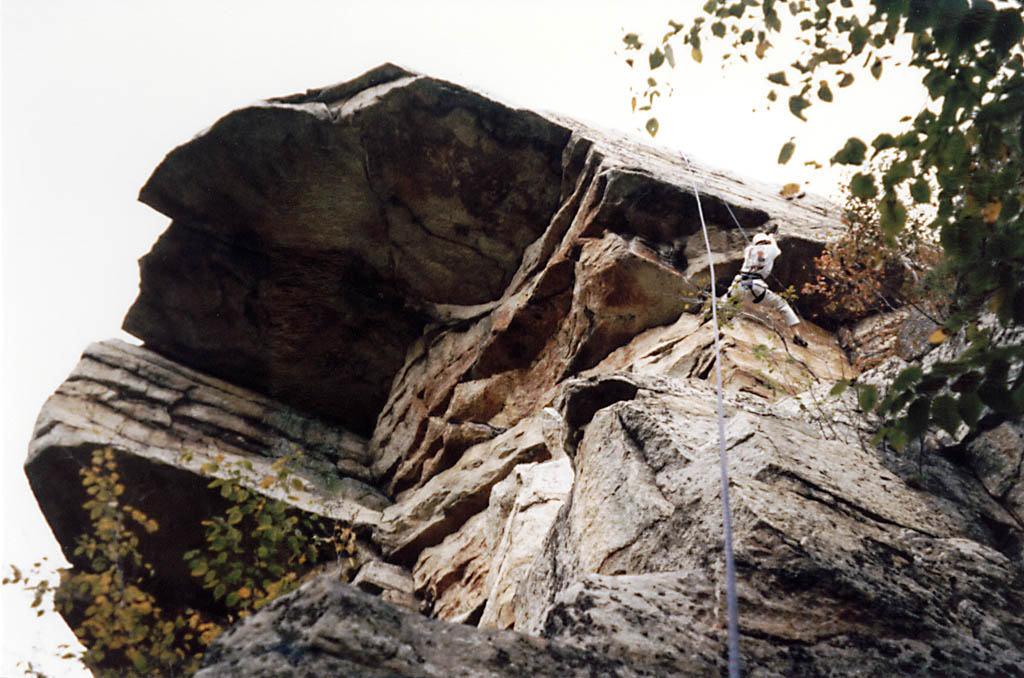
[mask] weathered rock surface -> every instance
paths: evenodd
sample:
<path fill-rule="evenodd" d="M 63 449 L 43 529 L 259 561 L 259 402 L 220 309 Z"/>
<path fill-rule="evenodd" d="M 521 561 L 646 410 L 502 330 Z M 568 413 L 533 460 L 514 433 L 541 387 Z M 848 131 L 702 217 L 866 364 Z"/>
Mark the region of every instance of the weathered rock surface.
<path fill-rule="evenodd" d="M 987 491 L 1024 525 L 1024 430 L 1019 422 L 1003 422 L 974 438 L 967 446 L 971 465 Z"/>
<path fill-rule="evenodd" d="M 392 607 L 331 577 L 322 575 L 289 595 L 280 598 L 219 638 L 209 651 L 197 678 L 248 678 L 252 676 L 358 676 L 368 678 L 423 678 L 535 676 L 631 678 L 656 675 L 589 651 L 509 631 L 485 631 L 434 620 Z"/>
<path fill-rule="evenodd" d="M 352 580 L 352 584 L 362 590 L 378 596 L 382 601 L 407 608 L 414 611 L 419 612 L 422 606 L 414 593 L 414 583 L 412 575 L 402 567 L 379 560 L 370 560 L 363 565 Z"/>
<path fill-rule="evenodd" d="M 495 504 L 502 505 L 512 500 L 505 524 L 500 532 L 501 539 L 490 559 L 491 564 L 484 587 L 486 604 L 478 624 L 484 628 L 511 629 L 515 620 L 515 597 L 519 584 L 525 577 L 539 553 L 543 535 L 548 533 L 571 489 L 574 476 L 568 458 L 563 456 L 546 463 L 520 466 L 500 487 L 501 496 Z"/>
<path fill-rule="evenodd" d="M 33 487 L 66 550 L 88 523 L 77 508 L 75 464 L 94 447 L 113 446 L 147 501 L 143 508 L 175 529 L 144 544 L 163 570 L 161 600 L 171 600 L 188 586 L 178 555 L 196 542 L 192 523 L 174 520 L 183 501 L 201 517 L 215 509 L 201 469 L 205 459 L 252 459 L 257 472 L 292 448 L 303 451 L 301 506 L 353 525 L 364 539 L 358 585 L 378 600 L 324 576 L 251 616 L 217 641 L 202 675 L 534 676 L 719 676 L 724 670 L 724 605 L 713 330 L 701 311 L 713 263 L 720 294 L 740 265 L 745 232 L 777 225 L 783 251 L 771 283 L 799 288 L 813 277 L 810 260 L 839 229 L 836 212 L 815 198 L 783 199 L 777 191 L 552 115 L 517 110 L 450 84 L 386 65 L 348 83 L 269 101 L 230 114 L 166 157 L 140 196 L 174 221 L 143 262 L 140 295 L 124 323 L 148 348 L 109 343 L 91 346 L 78 369 L 43 409 L 27 466 Z M 798 301 L 808 348 L 795 347 L 764 308 L 747 303 L 720 331 L 745 676 L 1022 676 L 1024 637 L 1024 456 L 1020 424 L 987 417 L 979 436 L 928 436 L 919 458 L 870 447 L 871 426 L 850 392 L 830 400 L 831 382 L 871 368 L 861 381 L 880 384 L 925 350 L 930 325 L 906 311 L 873 318 L 835 337 L 837 322 L 813 296 Z M 927 356 L 936 361 L 964 344 L 958 335 Z M 699 213 L 706 218 L 713 262 L 705 249 Z"/>
<path fill-rule="evenodd" d="M 832 336 L 820 328 L 806 323 L 800 330 L 810 343 L 805 349 L 786 340 L 782 330 L 783 324 L 759 307 L 749 303 L 742 306 L 741 315 L 720 327 L 723 385 L 730 390 L 755 394 L 772 400 L 803 392 L 812 385 L 855 376 L 858 371 L 848 364 L 843 353 Z M 636 336 L 633 340 L 611 353 L 595 367 L 580 374 L 590 376 L 622 371 L 639 375 L 662 376 L 685 379 L 714 380 L 714 332 L 712 323 L 698 315 L 682 314 L 674 324 L 653 328 Z"/>
<path fill-rule="evenodd" d="M 851 362 L 861 369 L 871 369 L 894 355 L 906 361 L 918 359 L 933 346 L 926 340 L 939 326 L 934 319 L 913 308 L 904 308 L 871 316 L 839 330 L 838 335 L 841 346 L 848 352 Z"/>
<path fill-rule="evenodd" d="M 456 622 L 478 619 L 478 626 L 489 628 L 510 628 L 514 622 L 512 601 L 518 584 L 538 553 L 542 536 L 547 533 L 572 484 L 573 476 L 568 458 L 563 455 L 548 462 L 518 464 L 506 478 L 492 488 L 487 507 L 437 545 L 423 550 L 414 567 L 415 586 L 432 605 L 431 616 Z"/>
<path fill-rule="evenodd" d="M 870 451 L 858 445 L 822 439 L 812 422 L 780 416 L 779 410 L 730 398 L 726 427 L 740 592 L 742 642 L 755 675 L 852 675 L 886 675 L 898 670 L 903 675 L 1019 675 L 1024 662 L 1020 616 L 1024 602 L 1020 569 L 1021 543 L 1005 536 L 1019 531 L 1019 523 L 991 499 L 979 483 L 967 484 L 958 496 L 945 497 L 910 489 Z M 709 669 L 692 675 L 714 675 L 716 656 L 705 648 L 719 648 L 721 610 L 717 603 L 693 609 L 693 595 L 710 597 L 706 574 L 720 571 L 721 529 L 712 397 L 698 386 L 637 381 L 637 396 L 599 410 L 588 425 L 575 454 L 576 478 L 571 496 L 517 598 L 516 629 L 590 648 L 604 647 L 613 658 L 624 659 L 636 652 L 636 628 L 657 630 L 667 667 L 695 655 Z M 665 615 L 649 609 L 648 597 L 667 598 Z M 637 614 L 662 622 L 635 624 Z M 977 610 L 986 609 L 986 624 L 978 626 Z M 676 590 L 665 582 L 696 582 Z"/>
<path fill-rule="evenodd" d="M 519 424 L 493 440 L 476 445 L 465 452 L 452 467 L 434 476 L 422 487 L 408 492 L 400 501 L 384 510 L 377 538 L 387 555 L 401 562 L 409 560 L 423 549 L 438 543 L 447 535 L 455 531 L 472 516 L 486 507 L 493 487 L 510 473 L 516 465 L 544 460 L 551 456 L 546 446 L 539 419 L 525 419 Z"/>

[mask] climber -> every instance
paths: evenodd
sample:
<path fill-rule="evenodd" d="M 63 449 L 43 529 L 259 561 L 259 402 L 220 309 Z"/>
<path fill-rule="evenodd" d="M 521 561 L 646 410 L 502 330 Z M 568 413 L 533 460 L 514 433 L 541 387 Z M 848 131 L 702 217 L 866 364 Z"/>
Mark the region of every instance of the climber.
<path fill-rule="evenodd" d="M 799 324 L 800 320 L 786 300 L 769 289 L 766 279 L 771 272 L 774 260 L 782 253 L 773 236 L 768 233 L 759 233 L 753 237 L 751 242 L 744 251 L 744 262 L 740 271 L 730 285 L 726 298 L 741 293 L 744 297 L 749 296 L 756 305 L 765 300 L 769 306 L 779 311 L 786 322 L 787 327 L 794 328 L 792 338 L 797 345 L 806 347 L 808 343 L 796 333 L 795 327 Z"/>

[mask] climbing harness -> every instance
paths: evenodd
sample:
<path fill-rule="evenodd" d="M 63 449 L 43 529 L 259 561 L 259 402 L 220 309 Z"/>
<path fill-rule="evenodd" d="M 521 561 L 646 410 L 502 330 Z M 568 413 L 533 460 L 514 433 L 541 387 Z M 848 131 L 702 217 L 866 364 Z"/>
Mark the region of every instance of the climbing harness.
<path fill-rule="evenodd" d="M 763 282 L 762 275 L 755 273 L 750 273 L 740 272 L 740 286 L 750 292 L 753 298 L 753 303 L 758 304 L 764 299 L 768 291 L 767 287 Z M 762 285 L 759 286 L 755 285 L 755 281 L 762 281 Z"/>
<path fill-rule="evenodd" d="M 723 393 L 719 339 L 719 330 L 716 305 L 713 300 L 711 304 L 714 329 L 715 363 L 717 382 L 717 419 L 719 436 L 722 512 L 723 517 L 728 627 L 728 678 L 740 678 L 740 659 L 738 625 L 738 611 L 731 514 L 729 499 L 728 465 L 725 444 Z M 682 155 L 690 171 L 691 183 L 696 200 L 708 257 L 712 297 L 715 289 L 715 277 L 712 252 L 699 193 L 696 185 L 694 172 L 688 158 Z"/>

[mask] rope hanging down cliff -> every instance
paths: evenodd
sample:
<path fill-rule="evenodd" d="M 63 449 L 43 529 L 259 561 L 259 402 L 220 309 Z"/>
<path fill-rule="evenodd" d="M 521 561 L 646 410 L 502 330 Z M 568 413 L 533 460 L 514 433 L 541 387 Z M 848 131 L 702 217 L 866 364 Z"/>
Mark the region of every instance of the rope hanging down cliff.
<path fill-rule="evenodd" d="M 708 257 L 712 295 L 712 315 L 714 330 L 715 362 L 717 382 L 717 418 L 719 438 L 722 510 L 723 517 L 726 581 L 728 629 L 728 648 L 729 678 L 740 678 L 740 656 L 738 632 L 738 611 L 731 515 L 728 486 L 728 465 L 726 452 L 723 407 L 723 393 L 717 312 L 717 305 L 714 301 L 715 277 L 712 252 L 699 194 L 690 162 L 684 154 L 690 173 L 691 183 L 696 200 Z"/>

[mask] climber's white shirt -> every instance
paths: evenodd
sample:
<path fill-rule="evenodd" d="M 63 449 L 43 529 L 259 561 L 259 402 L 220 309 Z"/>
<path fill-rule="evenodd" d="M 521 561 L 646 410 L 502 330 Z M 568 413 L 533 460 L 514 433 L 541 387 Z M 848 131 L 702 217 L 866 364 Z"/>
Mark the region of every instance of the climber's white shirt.
<path fill-rule="evenodd" d="M 761 303 L 778 311 L 782 316 L 786 325 L 792 327 L 800 322 L 798 316 L 783 298 L 770 290 L 765 279 L 771 272 L 775 259 L 782 253 L 774 237 L 767 235 L 768 242 L 748 245 L 744 253 L 744 262 L 740 275 L 737 275 L 731 284 L 726 298 L 740 292 L 752 300 L 757 299 Z M 748 280 L 745 285 L 741 283 L 743 273 L 752 273 L 760 275 L 760 279 Z M 755 236 L 759 241 L 763 236 Z"/>
<path fill-rule="evenodd" d="M 768 236 L 769 240 L 767 243 L 750 244 L 744 252 L 744 262 L 741 272 L 758 274 L 763 278 L 767 278 L 771 271 L 775 260 L 782 252 L 773 237 Z"/>

